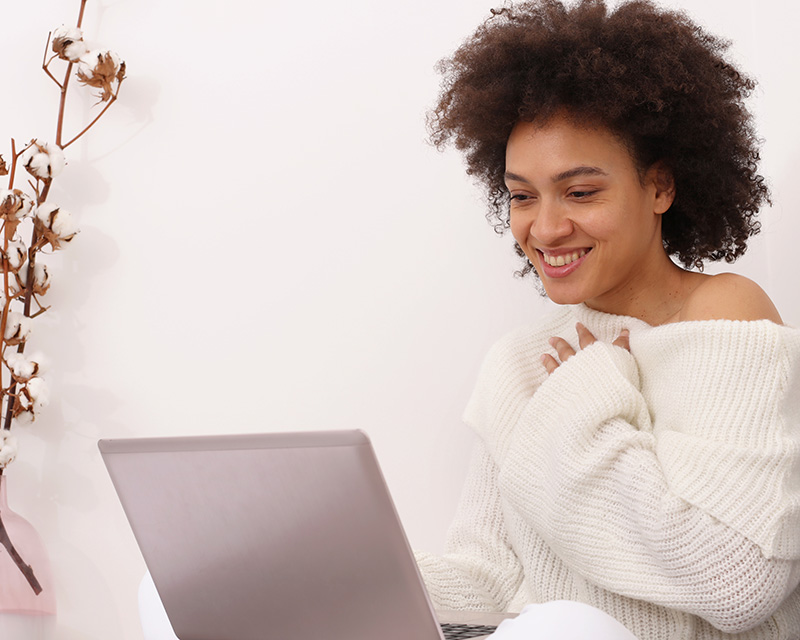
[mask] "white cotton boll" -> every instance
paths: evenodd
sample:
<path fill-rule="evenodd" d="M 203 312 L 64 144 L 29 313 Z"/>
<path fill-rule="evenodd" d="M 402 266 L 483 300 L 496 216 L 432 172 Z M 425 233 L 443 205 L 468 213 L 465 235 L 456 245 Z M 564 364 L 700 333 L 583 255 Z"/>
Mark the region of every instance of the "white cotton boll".
<path fill-rule="evenodd" d="M 5 256 L 8 261 L 11 271 L 17 271 L 24 263 L 27 257 L 27 249 L 22 241 L 19 240 L 15 241 L 9 242 L 7 251 L 5 252 Z"/>
<path fill-rule="evenodd" d="M 45 381 L 39 377 L 32 377 L 26 384 L 27 396 L 28 394 L 35 412 L 46 406 L 49 402 L 49 389 Z"/>
<path fill-rule="evenodd" d="M 34 203 L 30 196 L 19 190 L 12 190 L 4 189 L 0 191 L 0 216 L 7 219 L 17 220 L 21 220 L 31 212 L 34 206 Z"/>
<path fill-rule="evenodd" d="M 24 341 L 31 334 L 31 319 L 18 312 L 10 312 L 7 316 L 5 331 L 4 336 L 7 343 L 13 345 Z"/>
<path fill-rule="evenodd" d="M 57 145 L 40 141 L 36 138 L 27 149 L 20 155 L 20 161 L 27 171 L 38 178 L 45 179 L 51 179 L 57 176 L 63 169 L 66 163 L 64 153 Z"/>
<path fill-rule="evenodd" d="M 45 153 L 38 153 L 33 155 L 23 164 L 29 172 L 35 176 L 41 178 L 50 178 L 51 174 L 50 157 Z"/>
<path fill-rule="evenodd" d="M 50 230 L 60 238 L 65 239 L 76 234 L 78 230 L 77 226 L 71 213 L 55 204 L 47 203 L 43 203 L 37 208 L 36 216 L 46 228 Z"/>
<path fill-rule="evenodd" d="M 111 62 L 110 68 L 102 68 L 102 74 L 111 77 L 115 76 L 119 71 L 122 60 L 120 56 L 115 52 L 110 50 L 91 50 L 80 57 L 79 63 L 79 72 L 88 77 L 92 76 L 97 72 L 101 72 L 101 67 L 105 67 L 104 63 Z"/>
<path fill-rule="evenodd" d="M 44 150 L 39 147 L 36 140 L 33 140 L 28 148 L 24 150 L 19 159 L 20 163 L 31 173 L 38 177 L 48 177 L 47 173 L 49 170 L 49 158 Z M 43 172 L 43 174 L 37 173 L 38 172 Z"/>
<path fill-rule="evenodd" d="M 53 31 L 53 40 L 70 40 L 74 41 L 83 39 L 83 31 L 78 27 L 62 25 Z"/>
<path fill-rule="evenodd" d="M 45 265 L 41 263 L 36 263 L 34 266 L 34 285 L 33 289 L 34 293 L 42 295 L 46 293 L 50 286 L 51 282 L 49 271 Z M 17 274 L 20 283 L 23 287 L 27 287 L 27 279 L 28 269 L 23 269 Z"/>
<path fill-rule="evenodd" d="M 61 239 L 66 239 L 72 237 L 78 232 L 78 228 L 71 213 L 67 210 L 63 209 L 59 209 L 59 210 L 52 219 L 51 230 Z"/>
<path fill-rule="evenodd" d="M 12 373 L 15 379 L 22 381 L 28 380 L 38 372 L 38 364 L 30 360 L 23 354 L 14 352 L 6 358 L 6 363 L 9 369 Z"/>
<path fill-rule="evenodd" d="M 49 290 L 51 283 L 50 273 L 46 265 L 41 263 L 34 264 L 34 281 L 33 292 L 38 295 L 44 295 Z"/>
<path fill-rule="evenodd" d="M 104 50 L 103 53 L 105 57 L 109 58 L 113 62 L 114 70 L 114 74 L 118 73 L 123 60 L 121 58 L 116 52 L 109 50 Z"/>
<path fill-rule="evenodd" d="M 60 209 L 59 205 L 48 202 L 44 202 L 37 207 L 35 215 L 44 225 L 46 228 L 50 229 L 52 221 L 51 219 L 54 213 Z"/>
<path fill-rule="evenodd" d="M 87 52 L 81 56 L 78 62 L 78 73 L 82 74 L 90 78 L 94 73 L 94 69 L 102 59 L 102 52 L 98 50 L 92 50 Z"/>
<path fill-rule="evenodd" d="M 83 40 L 83 35 L 82 30 L 76 27 L 68 27 L 62 26 L 53 31 L 52 40 L 52 50 L 61 58 L 71 62 L 75 62 L 88 51 L 88 48 Z"/>
<path fill-rule="evenodd" d="M 17 440 L 7 429 L 0 429 L 0 469 L 4 468 L 13 461 L 16 457 L 18 449 Z"/>
<path fill-rule="evenodd" d="M 116 98 L 116 88 L 125 76 L 125 63 L 115 52 L 106 50 L 95 50 L 81 56 L 78 66 L 77 77 L 79 82 L 100 90 L 98 96 L 103 103 Z"/>
<path fill-rule="evenodd" d="M 79 61 L 81 57 L 88 52 L 88 48 L 82 40 L 73 42 L 63 48 L 63 54 L 66 59 L 74 63 Z"/>
<path fill-rule="evenodd" d="M 71 241 L 78 232 L 78 229 L 71 214 L 68 211 L 50 203 L 44 203 L 38 207 L 36 215 L 35 225 L 39 233 L 42 235 L 45 242 L 50 243 L 54 250 L 61 248 L 63 244 Z"/>
<path fill-rule="evenodd" d="M 66 162 L 65 154 L 62 149 L 56 144 L 47 143 L 46 145 L 47 152 L 50 158 L 51 172 L 52 177 L 58 176 L 65 166 Z"/>

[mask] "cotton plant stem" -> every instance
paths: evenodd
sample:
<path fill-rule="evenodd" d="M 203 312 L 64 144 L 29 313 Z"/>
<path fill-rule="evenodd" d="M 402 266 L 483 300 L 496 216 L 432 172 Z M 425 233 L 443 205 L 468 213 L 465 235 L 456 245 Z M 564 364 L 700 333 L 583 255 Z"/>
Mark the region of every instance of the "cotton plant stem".
<path fill-rule="evenodd" d="M 14 546 L 9 537 L 2 519 L 2 513 L 0 513 L 0 542 L 7 551 L 24 576 L 36 595 L 38 595 L 44 590 L 35 575 L 31 566 L 25 563 Z"/>
<path fill-rule="evenodd" d="M 58 141 L 57 143 L 64 150 L 85 134 L 105 113 L 116 100 L 119 92 L 119 84 L 117 90 L 112 96 L 99 114 L 79 133 L 66 143 L 62 145 Z"/>
<path fill-rule="evenodd" d="M 79 10 L 79 14 L 76 27 L 81 28 L 83 20 L 85 8 L 87 1 L 88 0 L 81 0 L 81 5 Z"/>
<path fill-rule="evenodd" d="M 62 147 L 62 142 L 63 124 L 65 109 L 67 92 L 73 66 L 73 62 L 69 62 L 67 68 L 64 80 L 61 85 L 59 107 L 57 120 L 56 143 L 57 146 Z"/>
<path fill-rule="evenodd" d="M 11 138 L 12 158 L 12 162 L 11 167 L 9 172 L 8 187 L 9 190 L 13 188 L 13 184 L 15 175 L 17 160 L 17 156 L 16 151 L 15 142 L 14 138 Z"/>
<path fill-rule="evenodd" d="M 67 92 L 70 79 L 73 67 L 73 62 L 68 63 L 63 83 L 60 83 L 60 101 L 57 122 L 56 141 L 56 145 L 63 149 L 65 145 L 62 145 L 63 125 Z M 81 28 L 86 4 L 87 0 L 81 0 L 81 2 L 77 24 L 77 28 Z M 70 144 L 82 134 L 80 134 L 70 141 Z"/>

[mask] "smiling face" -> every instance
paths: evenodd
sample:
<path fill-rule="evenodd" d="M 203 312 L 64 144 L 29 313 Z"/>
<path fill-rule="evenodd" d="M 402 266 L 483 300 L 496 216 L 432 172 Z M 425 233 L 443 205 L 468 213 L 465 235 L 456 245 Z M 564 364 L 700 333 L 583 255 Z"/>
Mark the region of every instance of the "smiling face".
<path fill-rule="evenodd" d="M 520 122 L 513 129 L 506 147 L 506 182 L 511 197 L 510 222 L 513 235 L 537 271 L 549 297 L 558 304 L 585 303 L 592 308 L 613 313 L 627 313 L 631 304 L 676 268 L 664 250 L 661 238 L 661 216 L 672 204 L 673 190 L 667 174 L 656 165 L 641 175 L 630 152 L 623 142 L 608 129 L 581 126 L 562 116 L 555 116 L 543 124 Z"/>

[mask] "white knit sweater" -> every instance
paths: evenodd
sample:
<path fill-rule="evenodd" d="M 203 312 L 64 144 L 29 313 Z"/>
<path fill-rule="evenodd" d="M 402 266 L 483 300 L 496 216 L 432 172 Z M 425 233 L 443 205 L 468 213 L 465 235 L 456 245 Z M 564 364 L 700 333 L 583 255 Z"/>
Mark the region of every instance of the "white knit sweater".
<path fill-rule="evenodd" d="M 768 322 L 708 321 L 651 326 L 635 319 L 600 313 L 580 305 L 563 308 L 538 327 L 514 332 L 496 344 L 488 355 L 464 417 L 480 438 L 456 519 L 449 532 L 445 556 L 417 554 L 421 569 L 436 606 L 445 609 L 506 610 L 513 598 L 526 603 L 563 599 L 582 601 L 609 612 L 642 640 L 709 640 L 735 637 L 739 640 L 800 639 L 800 331 Z M 577 347 L 576 320 L 584 323 L 599 341 L 577 353 L 548 377 L 539 356 L 551 350 L 547 338 L 561 336 Z M 631 352 L 610 344 L 624 327 L 630 329 Z"/>

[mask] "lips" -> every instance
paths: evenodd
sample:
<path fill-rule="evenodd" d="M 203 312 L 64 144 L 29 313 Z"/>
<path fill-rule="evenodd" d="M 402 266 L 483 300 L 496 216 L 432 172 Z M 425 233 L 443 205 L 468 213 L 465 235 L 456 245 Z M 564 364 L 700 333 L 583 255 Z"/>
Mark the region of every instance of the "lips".
<path fill-rule="evenodd" d="M 583 248 L 570 251 L 567 251 L 556 254 L 550 254 L 540 250 L 538 251 L 541 257 L 542 267 L 545 276 L 552 278 L 562 278 L 567 276 L 574 272 L 584 261 L 589 253 L 591 252 L 591 248 Z"/>

